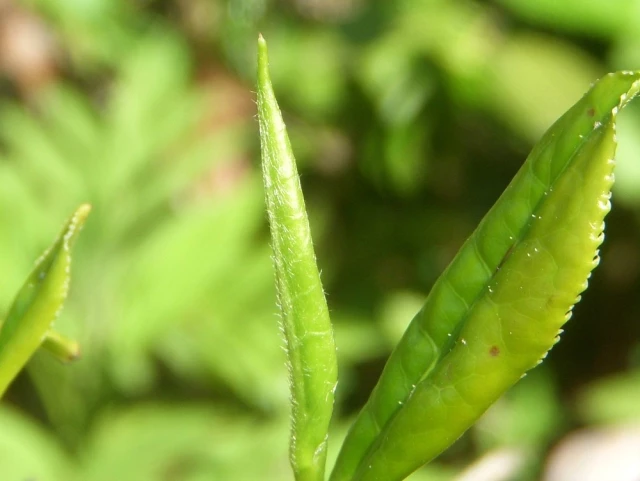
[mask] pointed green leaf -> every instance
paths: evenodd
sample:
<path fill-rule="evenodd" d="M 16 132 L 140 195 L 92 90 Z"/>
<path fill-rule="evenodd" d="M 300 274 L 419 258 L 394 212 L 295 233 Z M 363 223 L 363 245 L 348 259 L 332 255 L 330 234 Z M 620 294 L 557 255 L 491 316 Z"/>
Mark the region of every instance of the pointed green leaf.
<path fill-rule="evenodd" d="M 80 206 L 65 225 L 55 242 L 41 257 L 14 301 L 0 331 L 0 396 L 5 392 L 8 386 L 32 355 L 45 339 L 60 311 L 68 292 L 71 256 L 70 249 L 85 221 L 90 209 L 89 205 L 85 204 Z"/>
<path fill-rule="evenodd" d="M 290 455 L 293 468 L 297 480 L 322 481 L 324 476 L 328 428 L 331 416 L 337 379 L 337 363 L 332 328 L 316 262 L 303 198 L 294 158 L 281 114 L 276 101 L 269 76 L 266 42 L 261 36 L 258 43 L 258 102 L 263 172 L 276 275 L 276 283 L 289 364 L 292 400 L 292 425 Z"/>
<path fill-rule="evenodd" d="M 557 340 L 558 335 L 598 261 L 598 247 L 603 240 L 604 216 L 609 212 L 615 148 L 615 121 L 618 110 L 639 91 L 640 73 L 608 74 L 546 132 L 511 183 L 433 287 L 423 308 L 416 316 L 390 358 L 374 391 L 348 435 L 332 475 L 332 481 L 389 481 L 400 480 L 447 448 L 504 392 L 528 370 L 537 365 Z"/>

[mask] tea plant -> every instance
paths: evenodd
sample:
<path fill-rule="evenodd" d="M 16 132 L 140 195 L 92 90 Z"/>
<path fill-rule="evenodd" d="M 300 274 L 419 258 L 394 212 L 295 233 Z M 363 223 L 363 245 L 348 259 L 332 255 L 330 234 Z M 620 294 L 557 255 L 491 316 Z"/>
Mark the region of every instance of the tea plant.
<path fill-rule="evenodd" d="M 65 225 L 60 234 L 49 249 L 37 261 L 35 267 L 16 297 L 5 320 L 1 323 L 0 332 L 0 397 L 4 394 L 11 382 L 24 366 L 33 354 L 41 345 L 61 359 L 70 360 L 78 356 L 78 345 L 73 341 L 69 341 L 53 329 L 53 324 L 61 310 L 69 289 L 71 258 L 71 249 L 90 211 L 90 205 L 82 204 Z"/>
<path fill-rule="evenodd" d="M 421 311 L 416 315 L 388 361 L 378 383 L 347 436 L 330 477 L 331 481 L 399 481 L 446 449 L 531 368 L 539 364 L 553 346 L 599 261 L 598 249 L 604 238 L 604 218 L 609 211 L 616 144 L 615 125 L 617 114 L 640 90 L 640 72 L 620 72 L 605 76 L 545 133 L 508 187 L 435 284 Z M 276 283 L 289 361 L 292 398 L 291 463 L 297 480 L 324 480 L 325 453 L 336 378 L 334 342 L 318 272 L 294 158 L 269 78 L 266 42 L 261 36 L 258 43 L 258 104 L 264 180 L 274 256 Z"/>

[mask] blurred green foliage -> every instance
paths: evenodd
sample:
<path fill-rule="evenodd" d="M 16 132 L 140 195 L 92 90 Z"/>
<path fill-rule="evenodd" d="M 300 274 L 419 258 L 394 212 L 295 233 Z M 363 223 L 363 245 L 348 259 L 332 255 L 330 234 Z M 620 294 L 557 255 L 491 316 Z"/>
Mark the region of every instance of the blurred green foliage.
<path fill-rule="evenodd" d="M 71 296 L 57 326 L 82 342 L 83 360 L 71 366 L 59 366 L 36 356 L 26 374 L 17 380 L 0 409 L 0 478 L 10 480 L 291 480 L 287 458 L 288 397 L 284 356 L 279 338 L 265 215 L 259 178 L 257 125 L 254 106 L 255 42 L 259 30 L 269 40 L 273 80 L 298 159 L 337 340 L 340 365 L 338 412 L 329 458 L 331 464 L 341 436 L 374 385 L 385 358 L 441 271 L 506 185 L 543 131 L 585 92 L 591 82 L 608 71 L 640 68 L 640 1 L 440 0 L 212 0 L 127 2 L 119 0 L 5 2 L 0 8 L 0 219 L 0 317 L 6 314 L 12 293 L 69 211 L 82 201 L 95 206 L 77 250 Z M 637 420 L 640 312 L 640 105 L 631 106 L 620 118 L 617 182 L 601 263 L 563 338 L 544 364 L 500 402 L 440 460 L 410 479 L 448 480 L 483 453 L 505 446 L 525 445 L 534 455 L 517 480 L 537 479 L 552 443 L 579 425 Z"/>

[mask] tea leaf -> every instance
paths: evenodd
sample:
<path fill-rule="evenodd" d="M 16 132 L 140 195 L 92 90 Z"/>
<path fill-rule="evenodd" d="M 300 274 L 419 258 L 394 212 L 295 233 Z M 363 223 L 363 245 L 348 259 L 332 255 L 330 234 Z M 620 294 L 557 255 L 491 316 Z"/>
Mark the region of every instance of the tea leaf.
<path fill-rule="evenodd" d="M 292 399 L 292 423 L 290 458 L 297 481 L 322 481 L 324 477 L 328 428 L 332 412 L 337 376 L 336 352 L 328 310 L 315 258 L 308 220 L 294 158 L 281 114 L 269 79 L 266 41 L 261 36 L 258 43 L 258 102 L 263 172 L 276 275 L 276 285 L 288 358 Z"/>
<path fill-rule="evenodd" d="M 446 449 L 502 394 L 528 370 L 537 365 L 555 343 L 561 327 L 570 318 L 570 311 L 587 285 L 591 270 L 598 264 L 598 247 L 603 239 L 604 217 L 609 212 L 615 149 L 615 122 L 618 111 L 639 91 L 640 73 L 623 72 L 606 76 L 548 130 L 511 183 L 436 283 L 422 309 L 416 316 L 391 356 L 375 389 L 347 437 L 331 479 L 337 481 L 399 480 Z"/>
<path fill-rule="evenodd" d="M 70 276 L 71 248 L 90 211 L 89 204 L 82 204 L 65 225 L 55 242 L 38 260 L 34 269 L 17 295 L 0 331 L 0 396 L 4 393 L 11 382 L 46 338 L 63 305 L 68 293 Z"/>

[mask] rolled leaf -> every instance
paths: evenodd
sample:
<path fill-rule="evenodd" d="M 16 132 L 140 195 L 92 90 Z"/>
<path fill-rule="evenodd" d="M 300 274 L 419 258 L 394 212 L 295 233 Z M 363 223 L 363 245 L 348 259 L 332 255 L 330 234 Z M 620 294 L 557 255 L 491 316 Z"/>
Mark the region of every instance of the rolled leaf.
<path fill-rule="evenodd" d="M 258 43 L 258 103 L 263 173 L 275 268 L 277 293 L 282 316 L 282 329 L 284 333 L 289 368 L 292 400 L 292 424 L 290 448 L 290 457 L 296 480 L 322 481 L 324 477 L 328 428 L 331 417 L 337 380 L 337 366 L 335 345 L 327 306 L 315 258 L 307 215 L 295 162 L 281 114 L 275 98 L 269 76 L 266 42 L 261 36 Z"/>

